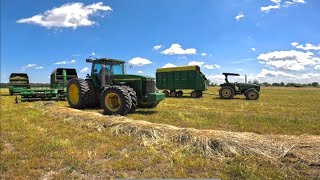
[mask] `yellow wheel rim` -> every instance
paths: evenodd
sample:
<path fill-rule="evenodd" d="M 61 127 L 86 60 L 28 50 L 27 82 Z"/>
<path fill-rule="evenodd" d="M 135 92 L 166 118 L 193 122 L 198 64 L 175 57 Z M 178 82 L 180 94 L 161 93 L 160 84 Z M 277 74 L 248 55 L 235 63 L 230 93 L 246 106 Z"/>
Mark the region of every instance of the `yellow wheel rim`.
<path fill-rule="evenodd" d="M 119 96 L 115 93 L 109 93 L 105 98 L 105 106 L 110 110 L 114 112 L 118 110 L 119 110 L 119 109 L 121 105 L 121 101 Z"/>
<path fill-rule="evenodd" d="M 78 87 L 74 84 L 71 84 L 69 88 L 69 93 L 68 91 L 69 97 L 69 99 L 73 105 L 76 105 L 79 101 L 79 91 Z"/>

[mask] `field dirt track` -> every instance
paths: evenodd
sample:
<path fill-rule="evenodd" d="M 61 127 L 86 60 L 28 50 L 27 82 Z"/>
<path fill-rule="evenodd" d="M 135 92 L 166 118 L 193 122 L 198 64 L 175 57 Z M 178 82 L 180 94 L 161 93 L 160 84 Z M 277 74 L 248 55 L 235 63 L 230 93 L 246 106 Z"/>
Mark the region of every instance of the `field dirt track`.
<path fill-rule="evenodd" d="M 94 112 L 78 110 L 65 107 L 50 105 L 45 105 L 44 113 L 53 115 L 57 118 L 66 121 L 72 122 L 75 126 L 101 131 L 105 129 L 115 134 L 124 134 L 136 137 L 142 138 L 146 144 L 156 145 L 158 143 L 174 143 L 182 147 L 192 151 L 196 151 L 209 156 L 214 156 L 223 158 L 238 155 L 258 156 L 275 161 L 285 158 L 293 163 L 297 162 L 305 164 L 316 169 L 320 168 L 320 136 L 312 135 L 273 135 L 244 132 L 231 132 L 219 130 L 200 130 L 192 128 L 181 128 L 170 125 L 154 123 L 138 120 L 133 120 L 126 117 L 116 116 L 104 116 L 98 112 Z"/>

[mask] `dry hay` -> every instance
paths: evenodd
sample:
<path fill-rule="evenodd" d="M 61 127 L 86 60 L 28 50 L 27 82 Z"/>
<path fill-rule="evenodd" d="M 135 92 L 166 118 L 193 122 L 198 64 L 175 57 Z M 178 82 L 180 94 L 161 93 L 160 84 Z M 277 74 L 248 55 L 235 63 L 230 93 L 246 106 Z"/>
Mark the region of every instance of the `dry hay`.
<path fill-rule="evenodd" d="M 63 119 L 66 121 L 72 121 L 83 128 L 94 128 L 98 130 L 106 129 L 115 134 L 124 134 L 149 140 L 155 143 L 162 142 L 170 142 L 189 149 L 199 151 L 204 154 L 222 157 L 231 157 L 237 155 L 241 155 L 258 156 L 272 160 L 277 160 L 286 157 L 294 158 L 297 161 L 306 163 L 313 166 L 320 166 L 320 136 L 302 135 L 298 136 L 288 135 L 270 135 L 245 132 L 231 132 L 219 130 L 200 130 L 192 128 L 180 128 L 175 126 L 164 124 L 152 123 L 145 121 L 133 120 L 126 117 L 116 116 L 105 116 L 99 113 L 77 110 L 66 107 L 48 106 L 44 112 Z"/>

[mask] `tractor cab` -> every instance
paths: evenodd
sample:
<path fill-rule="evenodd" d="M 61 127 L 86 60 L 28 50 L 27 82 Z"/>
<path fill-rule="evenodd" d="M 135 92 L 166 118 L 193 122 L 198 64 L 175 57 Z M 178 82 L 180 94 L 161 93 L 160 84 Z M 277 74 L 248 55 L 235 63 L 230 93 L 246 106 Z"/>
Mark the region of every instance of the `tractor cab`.
<path fill-rule="evenodd" d="M 104 58 L 102 59 L 98 59 L 94 60 L 90 59 L 86 59 L 86 62 L 88 62 L 92 63 L 91 77 L 96 87 L 100 86 L 104 87 L 108 85 L 111 85 L 114 78 L 114 75 L 124 75 L 125 73 L 124 67 L 125 69 L 124 61 L 113 59 Z"/>
<path fill-rule="evenodd" d="M 259 97 L 260 87 L 259 85 L 247 83 L 229 82 L 228 76 L 240 76 L 240 74 L 234 73 L 222 73 L 225 77 L 225 83 L 221 84 L 220 87 L 219 94 L 220 98 L 225 99 L 231 99 L 236 95 L 244 94 L 248 100 L 257 100 Z"/>

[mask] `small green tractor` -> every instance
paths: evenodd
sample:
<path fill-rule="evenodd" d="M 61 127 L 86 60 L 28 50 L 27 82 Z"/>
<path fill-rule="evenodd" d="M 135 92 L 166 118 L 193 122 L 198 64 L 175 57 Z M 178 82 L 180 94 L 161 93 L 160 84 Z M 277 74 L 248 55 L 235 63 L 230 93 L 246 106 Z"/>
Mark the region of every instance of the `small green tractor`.
<path fill-rule="evenodd" d="M 235 95 L 239 95 L 244 94 L 247 100 L 255 100 L 259 99 L 260 86 L 255 84 L 245 83 L 240 83 L 234 82 L 236 83 L 230 83 L 228 79 L 228 76 L 240 76 L 239 74 L 231 73 L 223 73 L 224 76 L 225 74 L 225 83 L 221 84 L 220 87 L 219 94 L 220 98 L 225 99 L 230 99 L 234 98 Z"/>
<path fill-rule="evenodd" d="M 70 107 L 78 109 L 91 108 L 96 108 L 100 106 L 104 111 L 104 114 L 111 115 L 116 114 L 121 115 L 125 115 L 129 113 L 133 113 L 137 108 L 153 108 L 157 106 L 159 102 L 163 100 L 166 96 L 162 93 L 159 93 L 156 87 L 155 79 L 151 77 L 125 74 L 125 68 L 124 61 L 120 60 L 105 58 L 99 59 L 86 59 L 86 62 L 92 63 L 91 75 L 87 75 L 86 79 L 76 78 L 72 79 L 68 84 L 67 89 L 67 99 Z"/>

